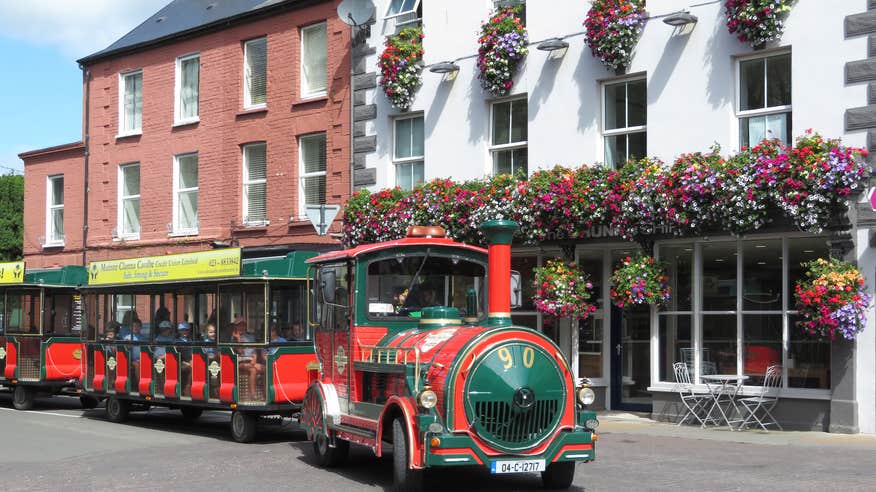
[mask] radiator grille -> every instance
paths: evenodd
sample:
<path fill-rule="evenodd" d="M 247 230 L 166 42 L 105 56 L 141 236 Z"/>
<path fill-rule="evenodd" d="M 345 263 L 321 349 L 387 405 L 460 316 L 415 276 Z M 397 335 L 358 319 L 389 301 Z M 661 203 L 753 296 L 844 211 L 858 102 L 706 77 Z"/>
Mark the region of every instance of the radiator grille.
<path fill-rule="evenodd" d="M 476 421 L 480 431 L 493 440 L 504 444 L 515 445 L 537 441 L 554 429 L 554 425 L 560 405 L 558 400 L 550 399 L 537 400 L 529 409 L 524 410 L 513 407 L 510 402 L 502 401 L 479 401 L 474 404 Z"/>

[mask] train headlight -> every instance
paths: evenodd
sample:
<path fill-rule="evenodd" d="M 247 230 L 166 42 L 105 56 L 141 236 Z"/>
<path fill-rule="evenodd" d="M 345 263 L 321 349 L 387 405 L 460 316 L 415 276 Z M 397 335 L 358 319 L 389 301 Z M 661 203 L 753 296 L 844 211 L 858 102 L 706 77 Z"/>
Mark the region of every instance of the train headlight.
<path fill-rule="evenodd" d="M 595 419 L 587 419 L 585 422 L 585 428 L 594 431 L 599 427 L 599 422 L 598 420 L 594 418 Z"/>
<path fill-rule="evenodd" d="M 578 403 L 584 406 L 591 405 L 595 401 L 596 397 L 595 392 L 590 388 L 586 386 L 582 386 L 577 389 L 576 394 Z"/>
<path fill-rule="evenodd" d="M 428 409 L 434 408 L 437 404 L 437 394 L 430 389 L 425 389 L 418 395 L 418 402 L 421 407 Z"/>

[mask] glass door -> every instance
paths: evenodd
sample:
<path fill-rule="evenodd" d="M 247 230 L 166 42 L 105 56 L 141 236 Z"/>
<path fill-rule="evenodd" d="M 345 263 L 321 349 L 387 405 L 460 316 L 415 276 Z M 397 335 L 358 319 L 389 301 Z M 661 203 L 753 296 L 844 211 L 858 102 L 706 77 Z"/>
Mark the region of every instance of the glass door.
<path fill-rule="evenodd" d="M 646 306 L 637 306 L 623 310 L 613 307 L 612 312 L 612 408 L 622 410 L 651 411 L 652 398 L 647 389 L 650 384 L 650 308 Z"/>
<path fill-rule="evenodd" d="M 648 389 L 651 379 L 650 346 L 650 306 L 632 306 L 621 310 L 613 305 L 611 311 L 611 400 L 613 409 L 648 412 L 652 409 L 652 397 Z M 633 255 L 636 251 L 615 251 L 612 260 L 613 266 L 624 257 Z"/>

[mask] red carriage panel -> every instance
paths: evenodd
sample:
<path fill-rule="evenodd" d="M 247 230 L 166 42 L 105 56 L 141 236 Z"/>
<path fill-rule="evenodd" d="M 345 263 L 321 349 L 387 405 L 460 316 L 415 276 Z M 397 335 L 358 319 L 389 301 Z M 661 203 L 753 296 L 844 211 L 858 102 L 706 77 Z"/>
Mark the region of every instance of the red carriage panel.
<path fill-rule="evenodd" d="M 301 402 L 310 383 L 307 366 L 311 363 L 316 361 L 316 356 L 312 354 L 281 354 L 272 364 L 274 395 L 274 402 L 278 403 Z"/>
<path fill-rule="evenodd" d="M 165 357 L 165 367 L 164 371 L 165 377 L 163 388 L 163 393 L 165 397 L 177 397 L 177 384 L 179 381 L 179 367 L 177 355 L 168 351 Z"/>
<path fill-rule="evenodd" d="M 193 400 L 200 400 L 202 401 L 206 399 L 207 373 L 207 368 L 204 355 L 195 353 L 192 357 L 192 363 L 191 372 L 192 376 L 191 391 L 191 396 Z"/>
<path fill-rule="evenodd" d="M 17 364 L 17 348 L 15 342 L 9 340 L 6 344 L 6 363 L 4 371 L 4 374 L 7 379 L 11 379 L 15 377 L 15 371 Z"/>
<path fill-rule="evenodd" d="M 117 365 L 116 367 L 115 390 L 118 392 L 123 393 L 127 391 L 128 373 L 129 373 L 128 366 L 128 354 L 123 350 L 118 350 L 116 356 L 116 361 Z"/>
<path fill-rule="evenodd" d="M 80 362 L 82 351 L 82 344 L 77 342 L 73 343 L 55 343 L 46 343 L 45 356 L 46 361 L 45 364 L 46 380 L 61 380 L 78 379 L 81 375 L 81 366 Z"/>
<path fill-rule="evenodd" d="M 152 380 L 152 355 L 143 349 L 140 356 L 140 372 L 138 386 L 139 393 L 144 394 L 150 394 L 150 388 Z"/>

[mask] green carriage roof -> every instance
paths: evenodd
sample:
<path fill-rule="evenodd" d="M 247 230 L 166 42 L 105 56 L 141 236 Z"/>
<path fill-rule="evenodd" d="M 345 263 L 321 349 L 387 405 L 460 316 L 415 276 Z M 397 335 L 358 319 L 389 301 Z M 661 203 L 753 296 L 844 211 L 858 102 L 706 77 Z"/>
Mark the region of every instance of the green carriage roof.
<path fill-rule="evenodd" d="M 318 255 L 316 251 L 293 251 L 281 257 L 256 258 L 246 259 L 242 260 L 242 268 L 241 277 L 247 277 L 306 278 L 308 266 L 305 261 Z"/>
<path fill-rule="evenodd" d="M 82 266 L 65 266 L 58 268 L 25 270 L 24 285 L 36 285 L 67 286 L 74 287 L 87 284 L 87 269 Z"/>

